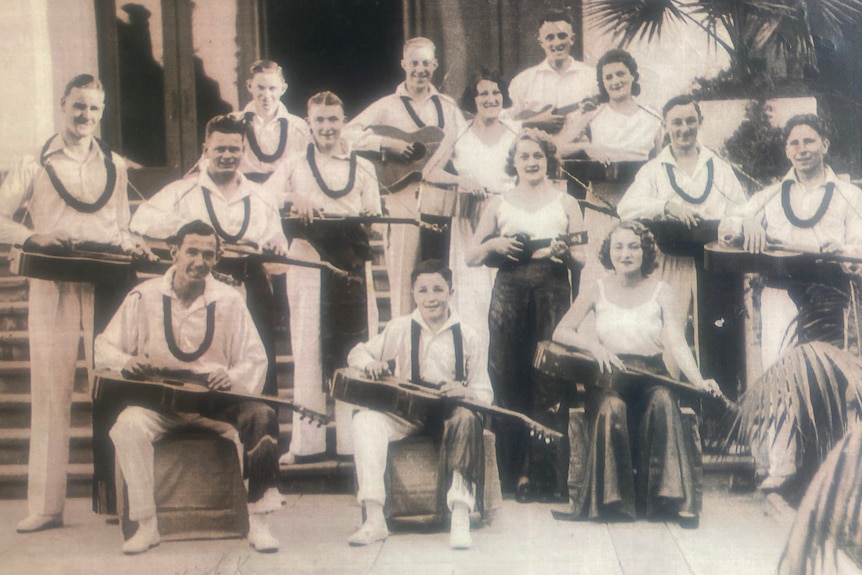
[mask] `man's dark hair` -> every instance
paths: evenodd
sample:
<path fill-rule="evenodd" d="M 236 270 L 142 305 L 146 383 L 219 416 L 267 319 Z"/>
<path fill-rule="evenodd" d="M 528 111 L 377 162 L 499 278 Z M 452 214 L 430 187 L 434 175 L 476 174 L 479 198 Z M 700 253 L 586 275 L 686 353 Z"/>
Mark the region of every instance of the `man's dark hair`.
<path fill-rule="evenodd" d="M 565 22 L 572 26 L 573 26 L 573 20 L 571 16 L 568 12 L 557 9 L 555 10 L 550 10 L 542 14 L 538 23 L 539 28 L 547 22 L 551 23 L 556 22 Z"/>
<path fill-rule="evenodd" d="M 460 104 L 463 110 L 473 114 L 477 114 L 476 99 L 478 96 L 478 91 L 477 86 L 479 82 L 484 80 L 496 83 L 501 92 L 502 98 L 502 107 L 505 108 L 512 106 L 512 102 L 509 96 L 508 89 L 508 83 L 503 80 L 498 72 L 489 70 L 482 66 L 470 79 L 461 97 Z"/>
<path fill-rule="evenodd" d="M 599 91 L 599 101 L 604 102 L 609 102 L 609 95 L 604 85 L 603 76 L 603 67 L 609 64 L 616 63 L 623 63 L 634 78 L 631 88 L 631 92 L 633 96 L 637 96 L 641 93 L 641 88 L 638 82 L 639 78 L 638 67 L 636 61 L 632 55 L 626 51 L 621 49 L 612 49 L 604 53 L 596 65 L 597 80 Z"/>
<path fill-rule="evenodd" d="M 79 74 L 68 81 L 64 89 L 63 98 L 67 97 L 73 89 L 77 88 L 81 89 L 88 88 L 96 89 L 100 91 L 105 92 L 102 84 L 98 78 L 90 74 Z"/>
<path fill-rule="evenodd" d="M 827 123 L 815 114 L 799 114 L 792 117 L 788 120 L 784 130 L 785 143 L 794 127 L 802 125 L 808 126 L 818 133 L 824 139 L 830 139 L 830 132 Z"/>
<path fill-rule="evenodd" d="M 615 270 L 610 255 L 610 248 L 611 238 L 613 234 L 621 230 L 631 230 L 639 239 L 643 254 L 641 269 L 643 277 L 649 276 L 658 266 L 657 259 L 657 249 L 654 237 L 651 231 L 638 221 L 628 220 L 623 220 L 614 226 L 603 240 L 599 253 L 600 261 L 605 268 L 609 270 Z"/>
<path fill-rule="evenodd" d="M 209 120 L 206 126 L 206 136 L 207 140 L 214 132 L 229 134 L 239 134 L 245 137 L 246 125 L 242 117 L 232 114 L 216 115 Z"/>
<path fill-rule="evenodd" d="M 452 288 L 452 270 L 446 266 L 441 260 L 435 259 L 428 259 L 420 262 L 411 273 L 411 287 L 414 285 L 419 275 L 424 274 L 440 274 L 446 282 L 450 289 Z"/>
<path fill-rule="evenodd" d="M 215 236 L 216 242 L 216 247 L 217 253 L 220 248 L 220 238 L 212 226 L 201 220 L 197 219 L 189 222 L 180 227 L 173 238 L 173 243 L 179 248 L 182 244 L 186 236 L 190 235 L 209 236 Z"/>
<path fill-rule="evenodd" d="M 686 94 L 684 95 L 675 96 L 666 102 L 662 109 L 662 118 L 665 119 L 669 111 L 676 106 L 686 106 L 690 104 L 694 105 L 699 121 L 702 121 L 703 118 L 700 106 L 696 99 L 691 95 Z"/>

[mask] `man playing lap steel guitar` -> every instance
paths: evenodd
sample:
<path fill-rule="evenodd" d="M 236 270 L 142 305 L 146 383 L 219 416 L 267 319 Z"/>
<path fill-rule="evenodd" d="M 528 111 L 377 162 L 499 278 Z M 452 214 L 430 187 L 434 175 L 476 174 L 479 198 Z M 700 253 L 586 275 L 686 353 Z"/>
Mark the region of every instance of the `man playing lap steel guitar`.
<path fill-rule="evenodd" d="M 381 334 L 354 348 L 348 356 L 348 366 L 363 369 L 370 378 L 378 379 L 389 374 L 399 378 L 443 384 L 441 390 L 443 396 L 468 398 L 491 405 L 493 393 L 487 371 L 487 350 L 479 335 L 468 326 L 462 325 L 450 307 L 452 272 L 435 259 L 420 263 L 411 274 L 413 295 L 417 308 L 412 314 L 391 320 Z M 389 443 L 421 432 L 424 426 L 391 413 L 365 409 L 356 413 L 353 418 L 355 461 L 359 489 L 358 499 L 365 506 L 366 522 L 348 539 L 351 546 L 365 545 L 386 539 L 388 532 L 383 506 L 386 498 L 384 479 Z M 482 418 L 476 413 L 462 406 L 453 406 L 446 411 L 442 426 L 441 461 L 446 468 L 440 470 L 448 492 L 444 495 L 451 514 L 450 546 L 457 549 L 467 549 L 471 544 L 469 514 L 475 503 L 475 493 L 483 458 Z"/>
<path fill-rule="evenodd" d="M 62 253 L 72 252 L 78 243 L 91 243 L 129 252 L 134 247 L 128 229 L 129 214 L 126 163 L 95 136 L 105 105 L 105 94 L 99 79 L 82 73 L 69 81 L 59 102 L 65 119 L 61 131 L 47 140 L 40 153 L 26 157 L 6 178 L 0 191 L 0 243 L 23 244 L 24 251 Z M 29 321 L 32 409 L 28 477 L 29 515 L 16 526 L 19 533 L 28 533 L 62 526 L 66 487 L 66 465 L 68 461 L 71 397 L 81 335 L 86 358 L 91 361 L 94 324 L 94 284 L 89 282 L 59 281 L 31 278 L 29 282 Z M 26 206 L 33 230 L 12 218 Z"/>
<path fill-rule="evenodd" d="M 121 371 L 129 379 L 169 377 L 171 373 L 190 372 L 205 378 L 209 389 L 261 394 L 266 373 L 266 355 L 244 301 L 237 291 L 215 279 L 210 273 L 218 258 L 220 242 L 212 227 L 198 219 L 181 227 L 176 236 L 177 245 L 172 249 L 173 265 L 164 276 L 146 281 L 132 290 L 106 329 L 95 341 L 95 361 L 97 369 Z M 243 401 L 202 414 L 169 410 L 158 411 L 138 406 L 128 406 L 120 414 L 110 433 L 128 489 L 130 520 L 138 522 L 138 531 L 122 545 L 124 554 L 143 553 L 160 542 L 154 493 L 154 442 L 172 430 L 189 427 L 209 429 L 236 443 L 242 442 L 247 461 L 249 515 L 249 543 L 259 552 L 275 552 L 279 542 L 270 532 L 263 515 L 280 508 L 282 501 L 276 486 L 278 471 L 277 451 L 278 423 L 275 411 L 262 401 Z"/>
<path fill-rule="evenodd" d="M 405 41 L 401 65 L 405 73 L 405 81 L 397 87 L 395 93 L 384 97 L 372 104 L 345 127 L 343 136 L 358 151 L 380 152 L 383 164 L 401 164 L 418 176 L 437 147 L 448 148 L 446 142 L 462 134 L 467 126 L 457 103 L 451 98 L 438 92 L 432 83 L 432 77 L 438 66 L 433 42 L 426 38 L 418 37 Z M 420 261 L 419 230 L 412 226 L 394 225 L 389 227 L 385 247 L 385 254 L 389 276 L 392 314 L 397 315 L 409 313 L 412 308 L 409 279 L 410 271 Z M 384 205 L 389 216 L 418 217 L 417 183 L 393 182 L 379 176 L 381 188 L 390 193 L 384 197 Z M 417 144 L 414 134 L 429 134 L 426 142 Z M 443 259 L 445 253 L 432 255 Z"/>

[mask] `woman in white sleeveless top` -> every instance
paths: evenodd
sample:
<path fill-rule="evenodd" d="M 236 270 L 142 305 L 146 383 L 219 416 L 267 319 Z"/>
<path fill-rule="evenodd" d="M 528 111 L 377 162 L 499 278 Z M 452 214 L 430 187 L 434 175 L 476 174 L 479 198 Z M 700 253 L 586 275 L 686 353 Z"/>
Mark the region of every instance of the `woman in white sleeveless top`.
<path fill-rule="evenodd" d="M 473 246 L 467 254 L 467 264 L 476 266 L 484 264 L 499 266 L 494 286 L 489 315 L 490 342 L 489 353 L 489 372 L 498 402 L 503 406 L 547 422 L 547 407 L 559 403 L 556 393 L 535 377 L 532 362 L 538 342 L 549 338 L 554 327 L 571 303 L 569 271 L 583 266 L 583 249 L 568 244 L 565 235 L 583 231 L 581 212 L 576 201 L 554 187 L 547 177 L 557 171 L 555 147 L 545 132 L 530 129 L 521 131 L 509 151 L 506 171 L 517 179 L 514 189 L 491 201 L 478 225 Z M 559 495 L 565 486 L 556 482 L 552 465 L 531 465 L 527 432 L 523 428 L 502 423 L 497 435 L 501 465 L 501 483 L 506 491 L 515 490 L 519 501 L 529 500 L 539 488 L 547 495 Z"/>
<path fill-rule="evenodd" d="M 634 519 L 639 512 L 649 517 L 674 516 L 685 526 L 696 527 L 700 510 L 700 494 L 695 491 L 692 453 L 685 440 L 676 394 L 670 388 L 645 381 L 643 387 L 619 392 L 604 388 L 588 387 L 587 416 L 592 435 L 590 440 L 588 501 L 583 509 L 573 509 L 571 516 L 588 518 Z M 624 220 L 616 225 L 605 239 L 600 250 L 601 263 L 612 272 L 586 288 L 552 334 L 555 341 L 589 351 L 595 358 L 604 374 L 625 369 L 627 365 L 662 375 L 667 375 L 662 355 L 670 355 L 691 384 L 710 393 L 720 394 L 714 380 L 704 380 L 684 339 L 680 323 L 676 321 L 677 310 L 669 285 L 648 277 L 656 267 L 656 248 L 653 236 L 641 223 Z M 595 319 L 595 330 L 584 329 L 585 321 L 592 314 Z M 633 469 L 637 469 L 637 486 L 635 480 Z"/>
<path fill-rule="evenodd" d="M 461 99 L 461 108 L 474 118 L 454 142 L 450 151 L 435 155 L 426 171 L 426 180 L 440 184 L 457 184 L 459 193 L 458 212 L 452 221 L 449 254 L 449 266 L 453 272 L 453 306 L 458 312 L 462 322 L 474 328 L 488 341 L 489 335 L 487 318 L 496 268 L 467 266 L 466 253 L 473 243 L 475 230 L 482 214 L 492 199 L 511 189 L 516 179 L 506 172 L 508 152 L 520 129 L 517 123 L 500 120 L 500 114 L 505 107 L 511 106 L 506 83 L 501 80 L 498 74 L 482 68 L 475 75 L 465 89 Z"/>

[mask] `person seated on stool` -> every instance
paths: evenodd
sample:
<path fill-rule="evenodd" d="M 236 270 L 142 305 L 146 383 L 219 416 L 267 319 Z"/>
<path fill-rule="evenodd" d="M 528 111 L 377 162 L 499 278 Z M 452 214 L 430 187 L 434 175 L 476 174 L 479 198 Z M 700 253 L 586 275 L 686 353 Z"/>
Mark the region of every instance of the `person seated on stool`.
<path fill-rule="evenodd" d="M 98 370 L 119 370 L 130 379 L 181 372 L 201 373 L 210 389 L 260 394 L 264 385 L 267 363 L 263 346 L 241 294 L 212 277 L 211 271 L 218 258 L 220 243 L 214 229 L 202 221 L 196 220 L 181 226 L 176 236 L 176 246 L 172 248 L 173 265 L 164 276 L 147 280 L 131 291 L 106 329 L 95 341 L 95 363 Z M 129 406 L 121 412 L 110 433 L 128 489 L 130 520 L 139 522 L 138 530 L 123 546 L 123 553 L 134 554 L 146 551 L 160 542 L 154 493 L 154 443 L 169 432 L 182 428 L 200 428 L 212 430 L 237 444 L 241 462 L 244 448 L 247 463 L 249 522 L 248 542 L 259 552 L 275 552 L 280 544 L 270 531 L 262 515 L 280 508 L 283 503 L 276 486 L 278 475 L 277 449 L 278 423 L 275 411 L 263 402 L 243 401 L 205 414 Z"/>
<path fill-rule="evenodd" d="M 694 461 L 685 441 L 681 416 L 675 392 L 663 385 L 645 385 L 622 391 L 593 387 L 587 392 L 587 414 L 591 428 L 589 459 L 588 519 L 636 519 L 638 509 L 643 510 L 648 518 L 668 513 L 675 515 L 683 527 L 697 527 L 700 503 L 694 484 Z M 684 339 L 676 305 L 668 285 L 649 276 L 657 267 L 655 241 L 650 231 L 640 222 L 622 221 L 615 226 L 603 240 L 600 255 L 602 263 L 611 273 L 600 279 L 579 295 L 552 335 L 554 341 L 587 350 L 592 354 L 604 374 L 625 369 L 627 365 L 667 376 L 663 355 L 670 354 L 690 383 L 710 394 L 721 395 L 716 382 L 702 377 Z M 581 329 L 589 314 L 594 314 L 594 331 Z M 578 519 L 583 510 L 573 508 L 561 518 Z"/>
<path fill-rule="evenodd" d="M 489 404 L 493 401 L 493 393 L 487 371 L 487 349 L 480 336 L 468 326 L 461 324 L 457 315 L 449 306 L 452 295 L 452 271 L 436 260 L 426 260 L 418 265 L 411 274 L 412 294 L 417 308 L 414 313 L 391 320 L 381 334 L 353 348 L 348 357 L 348 366 L 363 369 L 370 378 L 377 379 L 390 374 L 398 379 L 442 383 L 441 394 L 453 398 L 463 397 Z M 383 509 L 386 497 L 384 481 L 389 443 L 421 432 L 434 422 L 429 420 L 424 426 L 391 413 L 367 409 L 356 412 L 353 418 L 356 474 L 358 478 L 358 501 L 365 506 L 366 521 L 349 539 L 350 546 L 362 546 L 387 539 L 388 531 Z M 483 455 L 483 422 L 478 414 L 464 407 L 446 408 L 441 446 L 444 469 L 440 470 L 441 484 L 451 516 L 450 546 L 456 549 L 467 549 L 471 544 L 469 514 L 476 501 L 475 491 Z"/>

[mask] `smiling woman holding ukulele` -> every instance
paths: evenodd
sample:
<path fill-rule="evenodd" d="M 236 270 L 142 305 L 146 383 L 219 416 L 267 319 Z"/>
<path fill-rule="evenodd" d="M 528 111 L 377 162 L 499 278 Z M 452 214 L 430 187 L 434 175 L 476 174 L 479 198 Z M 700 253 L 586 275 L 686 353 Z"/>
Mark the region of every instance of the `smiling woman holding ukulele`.
<path fill-rule="evenodd" d="M 554 326 L 571 303 L 570 270 L 578 270 L 584 262 L 583 248 L 569 244 L 567 237 L 584 229 L 577 201 L 555 188 L 548 178 L 558 170 L 555 146 L 546 134 L 536 129 L 526 129 L 519 134 L 509 151 L 507 172 L 517 178 L 514 189 L 493 200 L 484 212 L 476 230 L 474 246 L 467 253 L 467 265 L 495 265 L 500 267 L 495 282 L 489 315 L 490 340 L 489 355 L 489 371 L 498 401 L 501 406 L 530 415 L 544 424 L 548 418 L 546 407 L 560 402 L 556 393 L 535 378 L 531 363 L 538 342 L 549 337 Z M 497 431 L 502 464 L 501 483 L 504 490 L 515 491 L 518 501 L 532 500 L 540 483 L 547 495 L 555 495 L 560 486 L 546 476 L 540 479 L 538 472 L 541 467 L 528 452 L 529 439 L 521 428 L 508 426 Z"/>
<path fill-rule="evenodd" d="M 588 386 L 586 409 L 591 432 L 589 456 L 588 519 L 634 519 L 639 511 L 651 518 L 675 516 L 683 526 L 697 527 L 701 499 L 696 491 L 693 475 L 694 462 L 685 438 L 676 394 L 669 388 L 659 385 L 646 385 L 621 391 Z M 662 355 L 669 354 L 692 385 L 712 394 L 721 395 L 714 380 L 704 380 L 684 339 L 669 285 L 648 276 L 656 267 L 656 246 L 652 234 L 639 222 L 623 221 L 616 225 L 604 240 L 600 252 L 601 263 L 613 273 L 596 281 L 580 295 L 554 332 L 553 341 L 590 351 L 604 374 L 632 367 L 659 375 L 668 375 Z M 591 312 L 596 317 L 594 334 L 581 329 Z M 573 509 L 567 518 L 579 518 L 583 510 Z"/>

